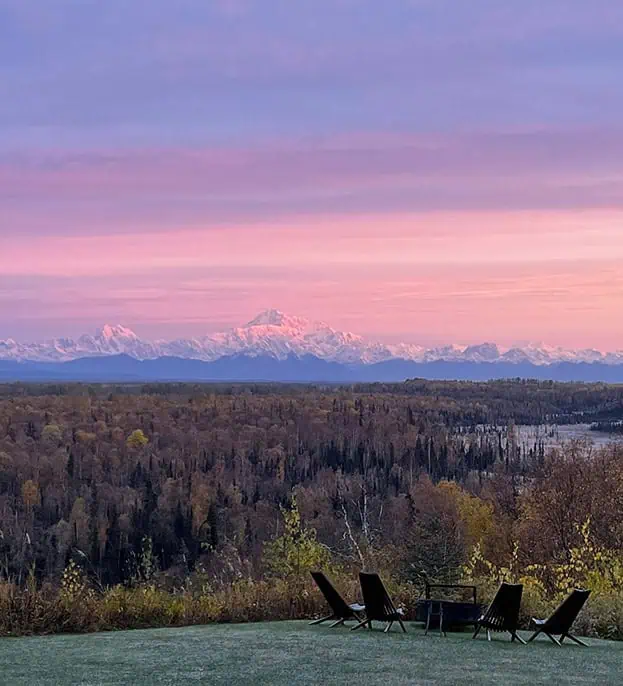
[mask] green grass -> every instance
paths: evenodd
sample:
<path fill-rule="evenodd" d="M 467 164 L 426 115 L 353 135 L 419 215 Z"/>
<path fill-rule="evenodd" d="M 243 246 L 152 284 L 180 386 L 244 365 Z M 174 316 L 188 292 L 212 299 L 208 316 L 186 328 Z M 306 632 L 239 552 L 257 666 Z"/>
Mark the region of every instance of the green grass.
<path fill-rule="evenodd" d="M 469 633 L 425 636 L 418 625 L 408 625 L 409 634 L 361 630 L 355 633 L 343 628 L 309 627 L 305 621 L 240 625 L 215 625 L 177 629 L 162 629 L 100 634 L 0 639 L 0 684 L 8 686 L 98 686 L 102 685 L 145 686 L 189 684 L 241 684 L 270 685 L 363 683 L 367 686 L 395 684 L 496 684 L 530 685 L 541 684 L 621 684 L 623 665 L 623 643 L 590 640 L 588 649 L 569 644 L 559 648 L 544 639 L 525 647 L 498 636 L 490 643 L 484 638 L 472 641 Z"/>

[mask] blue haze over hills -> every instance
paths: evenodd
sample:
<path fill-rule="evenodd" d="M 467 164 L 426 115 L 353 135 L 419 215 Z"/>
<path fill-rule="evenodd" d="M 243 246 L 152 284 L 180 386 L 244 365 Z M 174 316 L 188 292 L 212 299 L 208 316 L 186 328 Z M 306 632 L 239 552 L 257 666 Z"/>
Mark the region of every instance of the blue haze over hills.
<path fill-rule="evenodd" d="M 63 363 L 0 361 L 0 381 L 7 382 L 21 381 L 26 382 L 62 381 L 69 382 L 158 382 L 176 381 L 183 382 L 240 381 L 343 383 L 370 382 L 398 382 L 412 378 L 479 381 L 508 378 L 526 378 L 543 380 L 623 383 L 623 366 L 598 363 L 559 363 L 545 366 L 525 363 L 450 362 L 446 361 L 420 362 L 405 360 L 390 360 L 374 364 L 344 364 L 327 361 L 310 355 L 300 356 L 289 355 L 284 360 L 266 356 L 239 355 L 222 357 L 212 362 L 172 357 L 141 360 L 123 354 L 103 357 L 87 357 Z"/>

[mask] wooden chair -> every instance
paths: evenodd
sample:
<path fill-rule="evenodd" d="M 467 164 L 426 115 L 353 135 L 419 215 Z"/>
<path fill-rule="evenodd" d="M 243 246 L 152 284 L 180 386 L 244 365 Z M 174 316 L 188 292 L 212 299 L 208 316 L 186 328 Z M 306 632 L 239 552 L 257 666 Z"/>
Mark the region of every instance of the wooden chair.
<path fill-rule="evenodd" d="M 577 638 L 570 634 L 570 630 L 573 624 L 587 600 L 591 592 L 590 590 L 585 590 L 575 589 L 561 604 L 552 614 L 548 619 L 532 619 L 532 623 L 536 626 L 537 630 L 530 638 L 528 642 L 532 641 L 541 633 L 546 634 L 556 645 L 560 646 L 566 637 L 578 644 L 586 647 L 586 644 Z M 557 635 L 561 636 L 559 640 L 554 637 Z"/>
<path fill-rule="evenodd" d="M 312 625 L 320 624 L 326 621 L 335 620 L 331 628 L 341 625 L 347 620 L 352 619 L 357 621 L 361 620 L 361 615 L 365 610 L 365 606 L 355 603 L 350 605 L 345 602 L 342 597 L 323 572 L 315 571 L 310 574 L 324 596 L 332 612 L 331 614 L 310 623 Z"/>
<path fill-rule="evenodd" d="M 358 629 L 367 625 L 369 629 L 372 629 L 372 621 L 379 621 L 386 622 L 385 634 L 390 630 L 394 622 L 398 622 L 406 634 L 406 630 L 403 620 L 404 613 L 402 609 L 395 607 L 378 574 L 360 572 L 359 577 L 366 610 L 366 619 L 357 624 L 352 630 Z"/>
<path fill-rule="evenodd" d="M 478 619 L 476 628 L 473 638 L 477 637 L 482 628 L 486 628 L 488 640 L 491 640 L 491 631 L 507 632 L 511 633 L 511 641 L 517 640 L 525 646 L 525 642 L 517 633 L 521 600 L 524 585 L 502 583 L 499 588 L 492 602 L 484 614 Z"/>

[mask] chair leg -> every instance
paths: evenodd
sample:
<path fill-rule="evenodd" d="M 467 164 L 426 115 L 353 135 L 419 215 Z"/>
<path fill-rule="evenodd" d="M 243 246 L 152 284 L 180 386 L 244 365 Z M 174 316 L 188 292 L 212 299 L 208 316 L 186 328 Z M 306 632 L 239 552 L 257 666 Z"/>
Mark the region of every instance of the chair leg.
<path fill-rule="evenodd" d="M 329 626 L 331 627 L 329 628 L 333 628 L 338 626 L 344 624 L 345 620 L 344 618 L 338 620 Z"/>
<path fill-rule="evenodd" d="M 587 644 L 582 641 L 574 636 L 570 634 L 566 634 L 566 636 L 577 644 L 584 647 L 588 647 Z M 562 638 L 561 641 L 562 643 Z"/>
<path fill-rule="evenodd" d="M 392 626 L 394 622 L 393 621 L 389 621 L 387 625 L 385 629 L 384 628 L 384 633 L 388 633 Z"/>
<path fill-rule="evenodd" d="M 528 639 L 528 643 L 531 642 L 540 635 L 541 631 L 542 630 L 538 630 Z"/>
<path fill-rule="evenodd" d="M 362 621 L 355 626 L 351 628 L 351 631 L 353 631 L 365 626 L 371 624 L 371 621 L 367 619 L 366 619 Z"/>
<path fill-rule="evenodd" d="M 481 630 L 481 625 L 477 624 L 472 638 L 475 639 L 478 635 Z"/>
<path fill-rule="evenodd" d="M 406 627 L 405 626 L 402 620 L 403 619 L 398 618 L 398 621 L 401 627 L 403 632 L 406 633 L 407 633 Z"/>
<path fill-rule="evenodd" d="M 425 631 L 425 635 L 427 635 L 429 630 L 430 622 L 432 611 L 432 606 L 433 605 L 429 604 L 426 624 Z"/>
<path fill-rule="evenodd" d="M 515 639 L 523 645 L 526 645 L 526 643 L 523 639 L 517 632 L 513 632 L 512 635 L 512 640 L 514 641 Z"/>
<path fill-rule="evenodd" d="M 493 640 L 491 638 L 491 632 L 488 628 L 487 631 L 487 640 L 489 641 Z"/>
<path fill-rule="evenodd" d="M 335 615 L 332 614 L 317 620 L 310 622 L 309 626 L 320 624 L 326 621 L 336 619 Z"/>
<path fill-rule="evenodd" d="M 546 632 L 545 631 L 546 635 L 550 638 L 550 640 L 558 646 L 560 646 L 561 645 L 559 641 L 552 635 Z"/>

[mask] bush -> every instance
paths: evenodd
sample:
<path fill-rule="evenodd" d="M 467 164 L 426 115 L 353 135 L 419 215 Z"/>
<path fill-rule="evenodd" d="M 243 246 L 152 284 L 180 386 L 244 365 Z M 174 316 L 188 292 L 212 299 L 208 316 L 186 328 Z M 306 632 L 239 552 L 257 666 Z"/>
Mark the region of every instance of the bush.
<path fill-rule="evenodd" d="M 114 586 L 99 593 L 74 583 L 69 591 L 64 585 L 57 589 L 31 585 L 21 588 L 13 584 L 0 583 L 0 635 L 21 635 L 69 632 L 75 633 L 225 622 L 248 622 L 304 618 L 316 615 L 324 610 L 324 601 L 310 581 L 305 580 L 303 585 L 284 579 L 274 578 L 265 580 L 241 579 L 217 589 L 181 589 L 171 592 L 149 584 L 130 587 Z M 69 576 L 74 577 L 71 569 Z"/>

